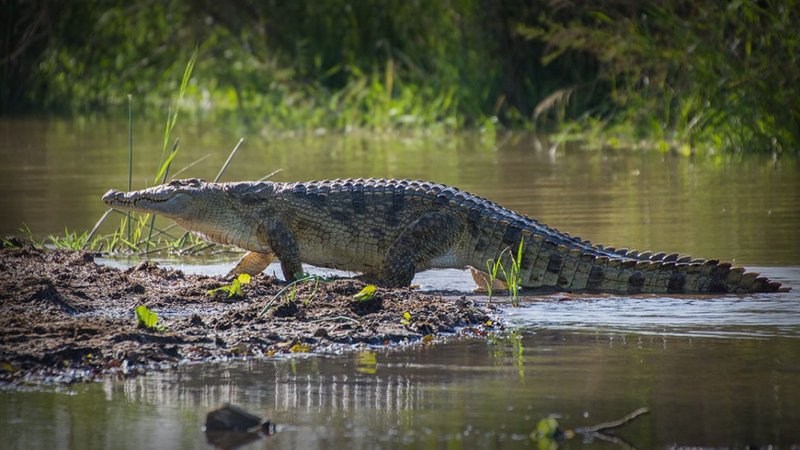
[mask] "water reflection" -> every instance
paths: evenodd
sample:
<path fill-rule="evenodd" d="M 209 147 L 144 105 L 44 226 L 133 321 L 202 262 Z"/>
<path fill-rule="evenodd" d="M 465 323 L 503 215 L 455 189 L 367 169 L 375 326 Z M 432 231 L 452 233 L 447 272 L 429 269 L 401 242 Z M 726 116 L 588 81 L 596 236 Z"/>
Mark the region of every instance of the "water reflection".
<path fill-rule="evenodd" d="M 652 413 L 619 430 L 617 435 L 639 448 L 661 448 L 671 445 L 737 447 L 774 444 L 784 447 L 800 443 L 800 411 L 795 407 L 800 401 L 800 346 L 796 339 L 777 337 L 756 340 L 636 335 L 603 331 L 583 333 L 537 330 L 485 341 L 459 339 L 440 346 L 414 348 L 404 351 L 367 350 L 374 356 L 313 357 L 268 361 L 243 361 L 214 365 L 186 365 L 176 372 L 73 388 L 77 395 L 7 392 L 2 394 L 0 430 L 12 448 L 105 447 L 170 447 L 197 448 L 206 445 L 201 428 L 206 412 L 228 401 L 278 424 L 278 433 L 247 448 L 531 448 L 529 435 L 540 418 L 557 413 L 562 424 L 572 429 L 618 418 L 646 405 Z M 594 441 L 591 448 L 620 448 L 613 443 Z M 565 449 L 585 445 L 579 438 L 566 442 Z M 374 367 L 375 373 L 358 372 L 360 366 Z"/>

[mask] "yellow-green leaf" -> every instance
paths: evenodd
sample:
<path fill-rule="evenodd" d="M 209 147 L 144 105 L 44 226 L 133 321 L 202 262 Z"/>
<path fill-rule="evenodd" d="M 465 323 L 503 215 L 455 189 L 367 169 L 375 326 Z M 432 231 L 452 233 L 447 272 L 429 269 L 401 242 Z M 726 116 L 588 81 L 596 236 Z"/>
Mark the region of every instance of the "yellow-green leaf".
<path fill-rule="evenodd" d="M 377 286 L 371 284 L 366 286 L 358 293 L 353 297 L 355 300 L 363 302 L 372 299 L 374 295 L 377 290 Z"/>
<path fill-rule="evenodd" d="M 295 353 L 307 353 L 311 351 L 311 345 L 301 344 L 297 343 L 299 344 L 295 344 L 291 347 L 290 348 L 290 352 Z"/>
<path fill-rule="evenodd" d="M 238 275 L 237 280 L 242 284 L 249 284 L 251 281 L 251 275 L 250 275 L 246 273 L 243 273 Z"/>
<path fill-rule="evenodd" d="M 233 280 L 228 290 L 228 296 L 226 297 L 230 298 L 236 295 L 237 295 L 241 296 L 242 294 L 241 283 L 238 278 Z"/>
<path fill-rule="evenodd" d="M 150 310 L 145 305 L 139 305 L 135 310 L 136 315 L 139 325 L 144 327 L 148 329 L 157 329 L 158 317 L 156 313 Z"/>

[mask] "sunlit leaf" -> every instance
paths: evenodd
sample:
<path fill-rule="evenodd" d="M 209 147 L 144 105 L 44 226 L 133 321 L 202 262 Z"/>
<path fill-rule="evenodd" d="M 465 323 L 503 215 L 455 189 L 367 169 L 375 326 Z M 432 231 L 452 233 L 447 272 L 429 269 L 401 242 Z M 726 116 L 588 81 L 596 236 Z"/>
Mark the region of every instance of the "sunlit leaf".
<path fill-rule="evenodd" d="M 135 309 L 135 313 L 137 318 L 138 325 L 147 329 L 160 331 L 164 328 L 158 325 L 159 318 L 157 314 L 145 306 L 141 305 Z"/>
<path fill-rule="evenodd" d="M 313 348 L 309 345 L 305 344 L 301 344 L 297 343 L 299 344 L 295 344 L 288 350 L 293 353 L 306 353 L 310 352 Z"/>
<path fill-rule="evenodd" d="M 367 285 L 359 292 L 352 297 L 358 301 L 363 302 L 371 300 L 378 288 L 374 285 Z"/>
<path fill-rule="evenodd" d="M 250 275 L 246 273 L 243 273 L 238 275 L 237 280 L 242 284 L 249 284 L 251 281 L 251 275 Z"/>

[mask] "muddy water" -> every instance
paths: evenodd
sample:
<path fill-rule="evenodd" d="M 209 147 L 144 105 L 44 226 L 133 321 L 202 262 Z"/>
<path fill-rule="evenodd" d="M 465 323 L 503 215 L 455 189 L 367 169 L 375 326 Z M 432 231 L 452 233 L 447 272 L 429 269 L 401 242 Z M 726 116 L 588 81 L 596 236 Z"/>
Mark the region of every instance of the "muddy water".
<path fill-rule="evenodd" d="M 799 265 L 800 261 L 800 161 L 783 159 L 775 161 L 768 156 L 726 156 L 692 159 L 655 152 L 585 151 L 576 146 L 550 152 L 548 142 L 540 142 L 528 134 L 491 137 L 479 134 L 403 137 L 350 135 L 278 137 L 217 126 L 185 127 L 177 126 L 176 135 L 182 140 L 171 173 L 205 157 L 179 176 L 213 179 L 240 136 L 247 138 L 222 180 L 258 179 L 277 169 L 283 170 L 272 178 L 279 181 L 347 177 L 385 177 L 430 179 L 482 195 L 561 230 L 608 245 L 715 257 L 753 265 Z M 82 230 L 91 228 L 105 209 L 99 198 L 109 188 L 127 189 L 128 165 L 127 123 L 108 122 L 0 120 L 0 234 L 16 232 L 23 222 L 37 235 L 62 232 L 65 227 Z M 136 125 L 134 136 L 134 188 L 152 184 L 160 156 L 163 133 L 160 125 Z"/>
<path fill-rule="evenodd" d="M 355 355 L 272 361 L 254 361 L 182 367 L 177 371 L 124 381 L 71 387 L 61 392 L 0 392 L 2 446 L 6 448 L 203 448 L 206 439 L 200 429 L 206 411 L 224 402 L 232 402 L 270 418 L 279 425 L 277 434 L 253 444 L 248 448 L 346 449 L 401 448 L 535 448 L 528 435 L 540 418 L 555 413 L 566 427 L 589 426 L 620 417 L 644 405 L 652 412 L 615 433 L 635 448 L 670 448 L 676 446 L 736 447 L 778 445 L 783 449 L 800 442 L 800 384 L 797 380 L 800 370 L 797 337 L 778 336 L 770 338 L 731 337 L 723 338 L 608 332 L 600 327 L 593 331 L 569 332 L 532 326 L 503 339 L 459 341 L 438 346 L 391 352 L 365 350 Z M 591 437 L 580 435 L 564 444 L 564 448 L 626 448 Z"/>
<path fill-rule="evenodd" d="M 800 444 L 800 184 L 799 162 L 755 156 L 687 159 L 653 152 L 587 152 L 575 147 L 549 152 L 547 143 L 523 135 L 492 138 L 480 135 L 411 138 L 313 136 L 282 138 L 251 133 L 224 178 L 257 179 L 280 167 L 276 180 L 364 176 L 427 178 L 458 186 L 535 217 L 562 230 L 611 245 L 718 257 L 751 266 L 795 288 L 791 293 L 737 297 L 671 297 L 549 296 L 524 299 L 522 308 L 503 307 L 513 333 L 490 340 L 453 341 L 439 346 L 391 351 L 370 349 L 351 355 L 184 366 L 177 371 L 128 380 L 25 392 L 0 392 L 0 448 L 197 448 L 207 445 L 200 428 L 207 410 L 227 401 L 269 417 L 279 425 L 277 434 L 249 448 L 530 448 L 528 435 L 539 418 L 556 413 L 567 428 L 585 426 L 618 418 L 644 405 L 652 412 L 617 432 L 623 444 L 580 435 L 564 444 L 564 448 L 663 448 L 675 446 L 735 447 Z M 0 233 L 14 232 L 24 221 L 37 235 L 92 226 L 104 209 L 97 197 L 110 187 L 125 188 L 127 183 L 126 124 L 18 120 L 0 122 Z M 208 153 L 212 154 L 183 174 L 212 179 L 240 135 L 233 130 L 207 127 L 178 130 L 182 142 L 176 170 Z M 160 128 L 141 125 L 136 129 L 135 184 L 142 186 L 154 171 L 160 147 Z M 471 290 L 469 276 L 457 270 L 420 273 L 416 281 L 426 289 Z M 164 261 L 192 272 L 223 273 L 231 257 L 218 260 Z"/>

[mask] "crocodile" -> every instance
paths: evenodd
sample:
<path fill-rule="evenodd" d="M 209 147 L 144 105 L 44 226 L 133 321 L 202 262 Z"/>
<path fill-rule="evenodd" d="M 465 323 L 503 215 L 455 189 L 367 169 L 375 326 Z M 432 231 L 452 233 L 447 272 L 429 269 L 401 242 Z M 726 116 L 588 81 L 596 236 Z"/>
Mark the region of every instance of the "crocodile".
<path fill-rule="evenodd" d="M 676 254 L 641 252 L 598 245 L 562 232 L 483 198 L 446 185 L 425 181 L 386 179 L 346 179 L 294 182 L 236 182 L 214 183 L 196 179 L 185 179 L 133 192 L 108 191 L 101 199 L 113 209 L 152 213 L 168 217 L 182 227 L 210 241 L 235 246 L 248 251 L 230 272 L 229 277 L 240 273 L 259 274 L 277 256 L 285 279 L 294 280 L 303 273 L 302 263 L 360 273 L 386 287 L 408 287 L 417 272 L 432 268 L 485 267 L 487 262 L 500 260 L 506 267 L 520 250 L 519 284 L 522 288 L 577 292 L 583 291 L 627 294 L 646 293 L 738 293 L 787 291 L 780 283 L 717 260 L 694 259 Z"/>

